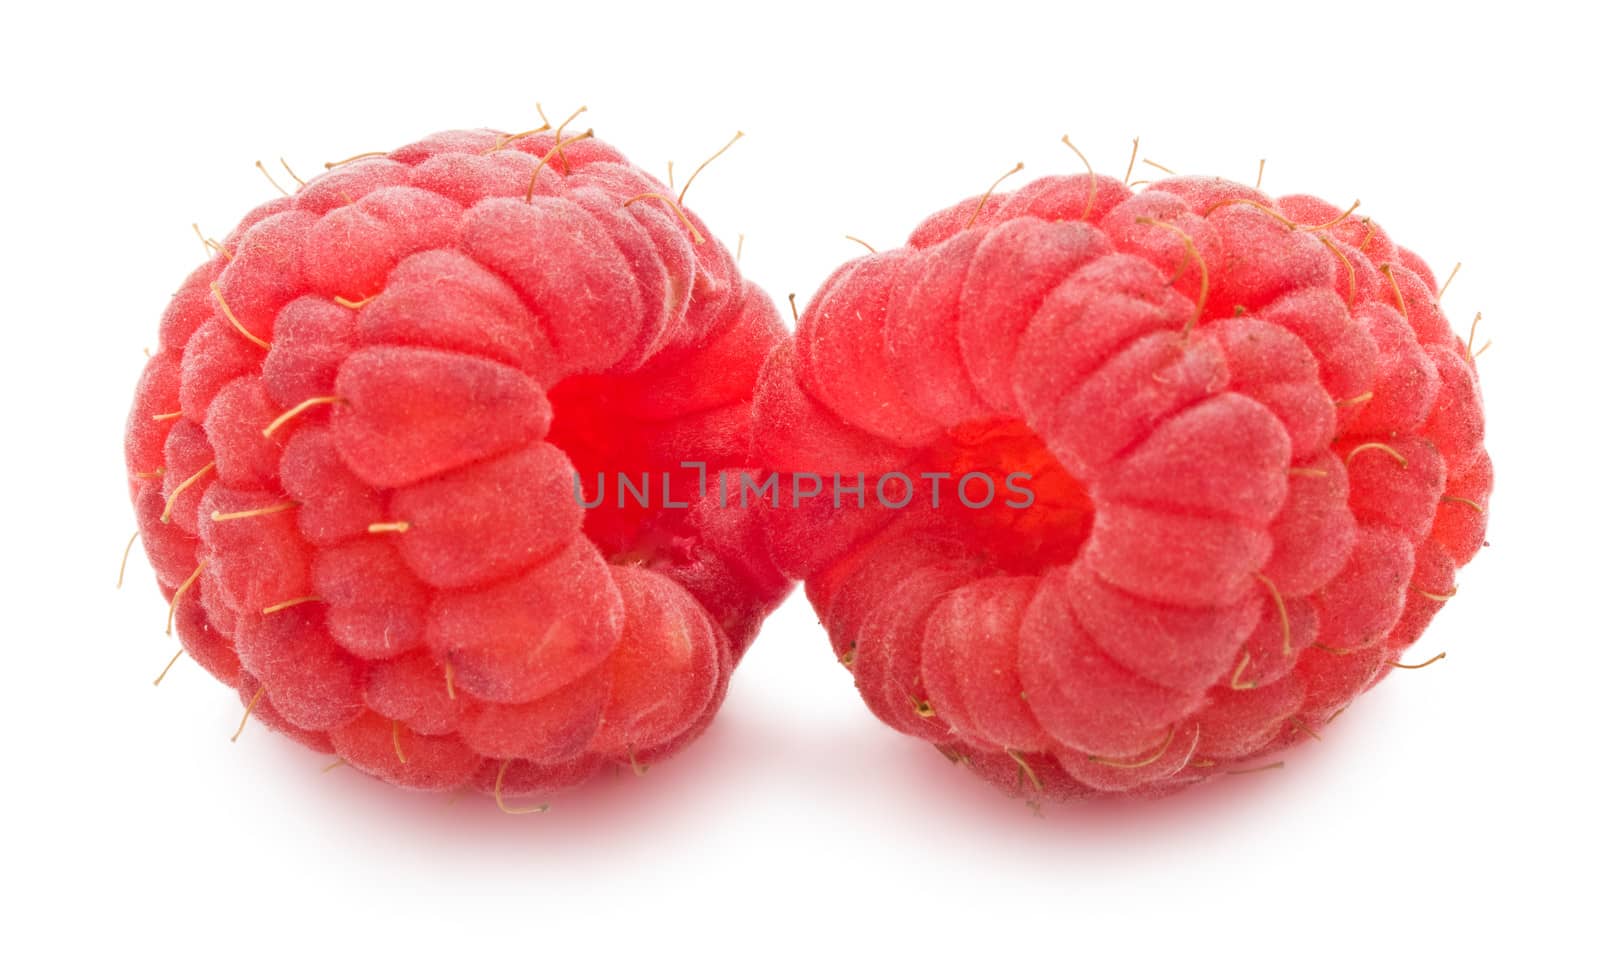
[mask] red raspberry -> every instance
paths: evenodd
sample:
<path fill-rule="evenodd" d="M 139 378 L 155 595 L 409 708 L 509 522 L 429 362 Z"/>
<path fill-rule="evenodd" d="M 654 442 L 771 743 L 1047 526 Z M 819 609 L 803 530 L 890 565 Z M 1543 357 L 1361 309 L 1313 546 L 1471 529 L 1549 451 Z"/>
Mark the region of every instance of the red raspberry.
<path fill-rule="evenodd" d="M 1430 270 L 1368 220 L 1306 195 L 1272 199 L 1247 186 L 1210 178 L 1168 178 L 1136 194 L 1120 181 L 1087 176 L 1042 178 L 1013 193 L 968 200 L 928 218 L 902 247 L 842 266 L 810 302 L 795 339 L 769 358 L 757 396 L 758 464 L 785 472 L 841 474 L 852 491 L 805 501 L 814 483 L 786 475 L 784 507 L 765 516 L 770 545 L 781 569 L 799 579 L 874 714 L 1017 795 L 1071 797 L 1117 791 L 1161 793 L 1241 767 L 1313 735 L 1389 670 L 1454 590 L 1454 574 L 1482 545 L 1491 475 L 1474 360 L 1440 313 Z M 983 503 L 985 490 L 1018 472 L 1033 498 Z M 904 509 L 885 508 L 872 483 L 887 481 L 889 505 L 916 487 Z M 970 504 L 956 490 L 967 475 Z"/>
<path fill-rule="evenodd" d="M 646 765 L 692 741 L 719 707 L 732 669 L 789 583 L 744 540 L 756 526 L 748 513 L 695 494 L 696 472 L 679 461 L 705 461 L 708 474 L 745 465 L 752 396 L 759 365 L 784 332 L 770 299 L 740 277 L 729 254 L 661 185 L 599 140 L 477 130 L 440 133 L 382 156 L 356 159 L 253 211 L 181 288 L 166 312 L 127 425 L 126 458 L 141 534 L 186 650 L 272 727 L 396 785 L 430 790 L 471 786 L 503 796 L 573 784 L 607 763 Z M 616 471 L 676 474 L 674 505 L 584 508 L 575 500 L 575 471 L 589 494 Z"/>

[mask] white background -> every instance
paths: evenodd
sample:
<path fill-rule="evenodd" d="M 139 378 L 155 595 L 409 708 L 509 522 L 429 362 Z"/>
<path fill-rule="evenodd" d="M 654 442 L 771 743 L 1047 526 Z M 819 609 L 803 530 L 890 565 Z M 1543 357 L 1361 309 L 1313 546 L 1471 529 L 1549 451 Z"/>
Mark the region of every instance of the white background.
<path fill-rule="evenodd" d="M 3 876 L 7 896 L 0 962 L 26 967 L 87 957 L 138 965 L 543 965 L 1043 965 L 1334 966 L 1467 956 L 1547 965 L 1593 959 L 1595 594 L 1596 205 L 1593 29 L 1528 1 L 1499 21 L 1462 6 L 1412 15 L 1400 5 L 996 4 L 884 14 L 866 4 L 655 4 L 632 12 L 579 3 L 328 4 L 208 2 L 185 8 L 30 4 L 10 10 L 3 43 L 4 393 Z M 110 589 L 131 523 L 119 439 L 133 385 L 167 296 L 202 254 L 189 223 L 218 236 L 273 190 L 251 165 L 283 155 L 301 171 L 453 126 L 533 127 L 537 99 L 555 119 L 586 103 L 585 124 L 657 173 L 673 158 L 683 172 L 741 128 L 749 136 L 701 176 L 688 200 L 727 241 L 746 233 L 743 270 L 781 301 L 858 251 L 845 232 L 888 247 L 929 211 L 979 190 L 1021 158 L 1031 174 L 1076 171 L 1064 131 L 1107 173 L 1121 176 L 1135 134 L 1149 157 L 1177 170 L 1253 180 L 1262 156 L 1268 192 L 1308 191 L 1361 207 L 1442 274 L 1464 262 L 1444 306 L 1462 332 L 1478 309 L 1494 348 L 1481 359 L 1498 479 L 1490 541 L 1412 659 L 1448 649 L 1450 658 L 1423 671 L 1398 671 L 1282 771 L 1231 779 L 1168 801 L 1050 808 L 1042 820 L 869 717 L 798 594 L 767 625 L 712 732 L 676 760 L 561 797 L 547 816 L 501 817 L 485 799 L 400 794 L 255 727 L 230 745 L 239 703 L 187 660 L 151 688 L 174 643 L 161 636 L 165 607 L 137 550 L 123 591 Z"/>

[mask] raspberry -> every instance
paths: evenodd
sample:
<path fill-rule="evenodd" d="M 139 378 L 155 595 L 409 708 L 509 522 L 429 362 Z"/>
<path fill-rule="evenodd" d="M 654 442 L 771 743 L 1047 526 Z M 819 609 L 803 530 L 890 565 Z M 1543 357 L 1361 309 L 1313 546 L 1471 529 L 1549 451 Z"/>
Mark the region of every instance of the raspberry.
<path fill-rule="evenodd" d="M 740 277 L 730 256 L 660 183 L 590 136 L 447 131 L 387 154 L 348 161 L 253 212 L 185 282 L 166 311 L 127 424 L 126 459 L 141 536 L 186 652 L 239 694 L 250 717 L 390 783 L 417 789 L 479 788 L 501 798 L 575 784 L 608 764 L 646 765 L 688 744 L 715 715 L 734 667 L 789 584 L 761 554 L 752 513 L 692 494 L 683 507 L 585 507 L 602 474 L 682 472 L 679 461 L 704 461 L 710 474 L 747 465 L 751 401 L 760 364 L 785 333 L 769 298 Z"/>
<path fill-rule="evenodd" d="M 805 310 L 794 341 L 772 352 L 757 395 L 758 465 L 783 472 L 782 509 L 764 509 L 763 526 L 778 567 L 800 580 L 870 710 L 893 728 L 925 740 L 1013 795 L 1070 798 L 1109 792 L 1160 794 L 1251 765 L 1316 733 L 1392 668 L 1455 588 L 1454 575 L 1482 546 L 1491 476 L 1474 358 L 1440 313 L 1431 272 L 1369 220 L 1310 196 L 1275 198 L 1223 179 L 1172 177 L 1136 193 L 1120 181 L 1092 175 L 1041 178 L 1013 193 L 972 198 L 927 218 L 905 247 L 861 257 L 836 271 Z M 808 474 L 854 489 L 806 503 Z M 1017 472 L 1029 498 L 981 501 Z"/>

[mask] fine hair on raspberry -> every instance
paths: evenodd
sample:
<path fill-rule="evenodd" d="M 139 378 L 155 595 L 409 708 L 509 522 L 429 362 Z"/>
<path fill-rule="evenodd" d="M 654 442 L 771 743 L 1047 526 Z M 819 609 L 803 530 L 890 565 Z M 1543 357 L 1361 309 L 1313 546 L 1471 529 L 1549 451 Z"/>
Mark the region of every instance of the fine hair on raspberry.
<path fill-rule="evenodd" d="M 1446 322 L 1430 268 L 1357 208 L 1305 195 L 1276 196 L 1221 178 L 1172 176 L 1135 189 L 1118 178 L 1092 174 L 1042 177 L 1011 192 L 991 191 L 930 215 L 900 248 L 870 253 L 840 266 L 807 304 L 795 336 L 767 359 L 756 400 L 758 463 L 793 481 L 816 472 L 869 482 L 896 474 L 918 486 L 911 503 L 797 501 L 763 511 L 763 527 L 779 569 L 802 581 L 838 657 L 876 717 L 1018 797 L 1068 799 L 1116 792 L 1161 795 L 1225 774 L 1278 766 L 1277 753 L 1320 735 L 1356 697 L 1392 672 L 1456 589 L 1456 574 L 1483 546 L 1492 477 L 1474 354 Z M 974 507 L 951 499 L 951 482 L 980 472 L 998 483 L 1020 473 L 1032 501 Z"/>
<path fill-rule="evenodd" d="M 250 213 L 222 240 L 204 239 L 209 258 L 184 281 L 160 320 L 160 340 L 136 389 L 125 436 L 128 483 L 141 538 L 185 653 L 239 696 L 247 717 L 370 775 L 412 790 L 478 789 L 501 800 L 569 787 L 609 765 L 642 770 L 685 746 L 707 727 L 760 623 L 791 586 L 764 555 L 753 513 L 693 493 L 685 460 L 714 473 L 747 466 L 753 393 L 761 364 L 786 333 L 770 298 L 739 275 L 734 258 L 673 191 L 591 134 L 447 130 L 395 150 L 342 161 Z M 607 474 L 674 474 L 681 502 L 623 508 L 582 502 Z"/>

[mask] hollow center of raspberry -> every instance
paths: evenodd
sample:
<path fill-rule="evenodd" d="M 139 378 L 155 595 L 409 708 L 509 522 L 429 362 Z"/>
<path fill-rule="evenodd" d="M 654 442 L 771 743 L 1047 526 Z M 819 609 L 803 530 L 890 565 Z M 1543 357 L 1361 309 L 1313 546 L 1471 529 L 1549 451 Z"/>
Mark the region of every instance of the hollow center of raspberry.
<path fill-rule="evenodd" d="M 583 530 L 604 556 L 612 562 L 650 565 L 685 558 L 693 531 L 686 525 L 686 510 L 674 506 L 692 503 L 698 497 L 699 477 L 695 470 L 681 468 L 677 461 L 702 459 L 699 455 L 660 457 L 651 452 L 660 438 L 644 420 L 626 416 L 615 402 L 625 394 L 627 377 L 577 376 L 561 381 L 547 393 L 552 407 L 552 422 L 546 441 L 562 449 L 574 466 L 582 485 L 586 503 Z"/>
<path fill-rule="evenodd" d="M 994 485 L 994 499 L 978 508 L 987 486 L 975 477 L 960 493 L 940 502 L 940 528 L 950 528 L 973 548 L 1010 571 L 1031 572 L 1073 561 L 1090 531 L 1095 511 L 1085 486 L 1070 474 L 1026 424 L 1016 419 L 971 422 L 952 429 L 929 455 L 929 471 L 950 473 L 949 485 L 959 489 L 964 476 L 983 475 Z"/>

